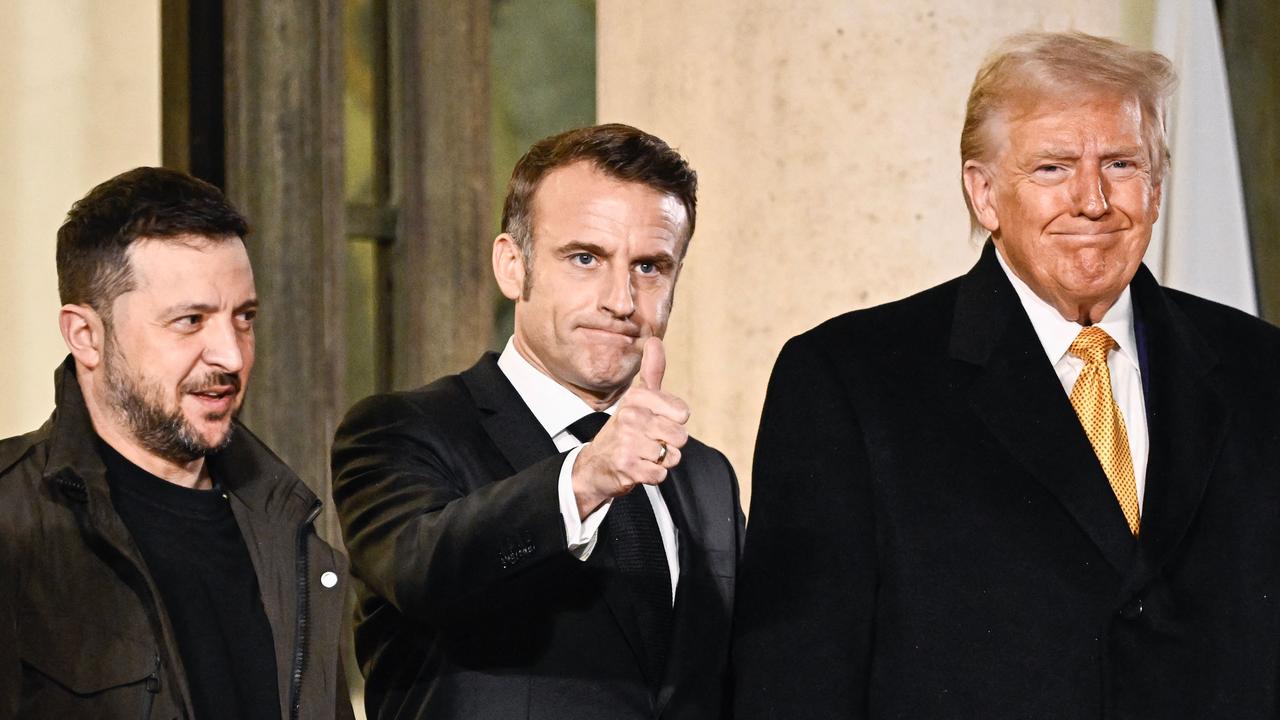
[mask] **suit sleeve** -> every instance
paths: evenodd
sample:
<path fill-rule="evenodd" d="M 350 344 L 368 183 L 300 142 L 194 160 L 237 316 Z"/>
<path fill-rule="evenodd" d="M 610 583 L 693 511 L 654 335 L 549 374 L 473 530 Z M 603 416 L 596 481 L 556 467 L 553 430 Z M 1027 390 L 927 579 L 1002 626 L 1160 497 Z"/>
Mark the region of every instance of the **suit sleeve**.
<path fill-rule="evenodd" d="M 779 356 L 768 388 L 756 448 L 749 519 L 736 607 L 733 653 L 736 720 L 817 718 L 838 720 L 867 717 L 867 696 L 876 590 L 875 537 L 869 461 L 861 431 L 846 389 L 822 349 L 806 335 L 788 342 Z"/>
<path fill-rule="evenodd" d="M 373 396 L 354 406 L 337 430 L 333 452 L 334 500 L 351 560 L 352 573 L 405 616 L 437 624 L 461 612 L 477 612 L 509 594 L 491 591 L 498 585 L 554 556 L 568 557 L 555 483 L 564 455 L 554 455 L 505 480 L 469 492 L 463 478 L 456 477 L 445 455 L 462 450 L 445 448 L 417 408 L 400 395 Z"/>

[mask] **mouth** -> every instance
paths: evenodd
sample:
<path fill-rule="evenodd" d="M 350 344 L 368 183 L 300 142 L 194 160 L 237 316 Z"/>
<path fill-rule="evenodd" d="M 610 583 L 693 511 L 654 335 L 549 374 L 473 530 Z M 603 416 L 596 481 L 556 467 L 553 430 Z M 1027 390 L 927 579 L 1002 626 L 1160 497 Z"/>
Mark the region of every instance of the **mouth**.
<path fill-rule="evenodd" d="M 1112 229 L 1085 230 L 1075 231 L 1057 231 L 1050 234 L 1056 237 L 1070 239 L 1076 239 L 1083 242 L 1096 242 L 1106 240 L 1119 235 L 1125 232 L 1126 228 L 1116 228 Z"/>
<path fill-rule="evenodd" d="M 223 415 L 232 409 L 239 391 L 239 383 L 227 383 L 229 384 L 211 385 L 189 390 L 186 393 L 195 399 L 206 414 L 215 415 Z"/>
<path fill-rule="evenodd" d="M 580 329 L 594 336 L 599 336 L 605 339 L 616 341 L 631 343 L 640 337 L 640 332 L 638 328 L 624 326 L 616 327 L 580 326 Z"/>

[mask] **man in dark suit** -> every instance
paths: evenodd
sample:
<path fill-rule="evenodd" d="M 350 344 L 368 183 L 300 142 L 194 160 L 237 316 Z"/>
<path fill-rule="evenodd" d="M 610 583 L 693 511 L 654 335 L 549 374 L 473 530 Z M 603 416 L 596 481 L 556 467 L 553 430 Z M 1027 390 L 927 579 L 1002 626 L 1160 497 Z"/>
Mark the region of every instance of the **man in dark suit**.
<path fill-rule="evenodd" d="M 336 503 L 360 590 L 355 647 L 366 679 L 366 703 L 370 718 L 716 718 L 726 695 L 729 624 L 742 527 L 736 478 L 722 454 L 688 437 L 686 403 L 660 388 L 666 360 L 662 343 L 677 278 L 694 227 L 696 177 L 683 158 L 658 138 L 621 124 L 569 131 L 536 143 L 515 167 L 505 205 L 502 232 L 494 242 L 493 267 L 501 291 L 515 303 L 514 335 L 501 355 L 487 354 L 469 369 L 416 390 L 370 397 L 353 408 L 337 431 L 333 456 Z"/>
<path fill-rule="evenodd" d="M 734 659 L 737 718 L 1275 718 L 1280 707 L 1280 373 L 1280 331 L 1218 304 L 1160 287 L 1141 263 L 1157 215 L 1167 154 L 1160 112 L 1174 79 L 1164 57 L 1074 32 L 1015 36 L 977 73 L 962 139 L 963 181 L 974 220 L 992 238 L 969 274 L 907 299 L 838 317 L 786 343 L 768 389 L 756 453 L 752 512 L 735 619 Z"/>

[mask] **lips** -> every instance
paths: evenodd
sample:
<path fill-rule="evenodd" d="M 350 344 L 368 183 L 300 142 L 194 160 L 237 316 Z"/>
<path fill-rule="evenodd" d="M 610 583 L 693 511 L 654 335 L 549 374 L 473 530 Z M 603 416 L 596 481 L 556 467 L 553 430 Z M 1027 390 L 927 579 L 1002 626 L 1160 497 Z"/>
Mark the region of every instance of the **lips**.
<path fill-rule="evenodd" d="M 625 325 L 619 326 L 599 326 L 581 325 L 580 329 L 623 336 L 630 338 L 637 338 L 641 335 L 639 328 Z"/>
<path fill-rule="evenodd" d="M 231 410 L 241 387 L 240 378 L 235 375 L 223 373 L 204 377 L 184 388 L 184 392 L 197 400 L 207 413 L 220 414 Z"/>

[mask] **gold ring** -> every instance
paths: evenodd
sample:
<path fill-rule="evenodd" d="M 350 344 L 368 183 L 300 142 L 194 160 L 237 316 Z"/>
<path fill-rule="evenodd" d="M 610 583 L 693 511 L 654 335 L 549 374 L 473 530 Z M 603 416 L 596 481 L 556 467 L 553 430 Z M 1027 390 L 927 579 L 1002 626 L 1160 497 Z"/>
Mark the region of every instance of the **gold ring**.
<path fill-rule="evenodd" d="M 668 448 L 667 444 L 663 441 L 658 441 L 660 446 L 660 451 L 658 457 L 654 460 L 655 464 L 661 465 L 664 461 L 668 454 Z"/>

